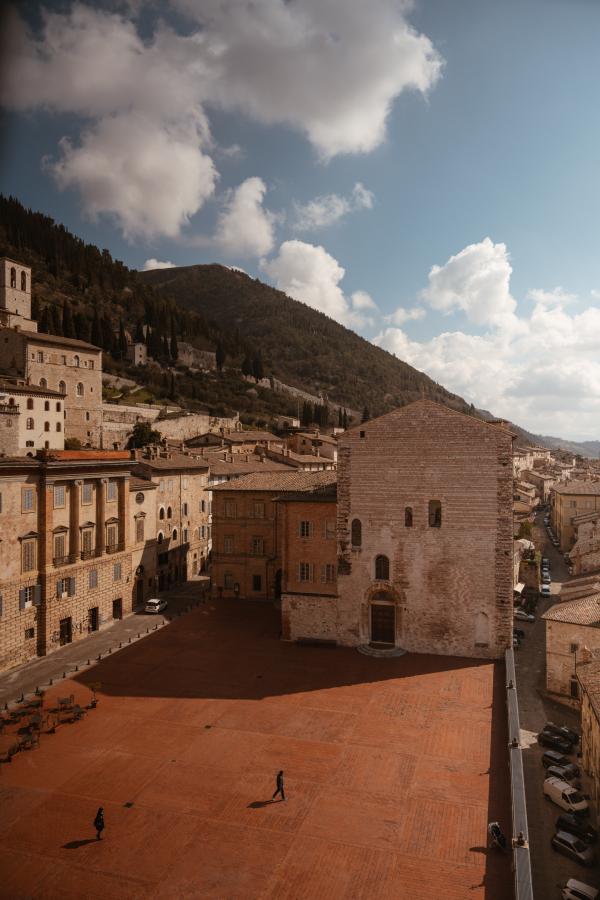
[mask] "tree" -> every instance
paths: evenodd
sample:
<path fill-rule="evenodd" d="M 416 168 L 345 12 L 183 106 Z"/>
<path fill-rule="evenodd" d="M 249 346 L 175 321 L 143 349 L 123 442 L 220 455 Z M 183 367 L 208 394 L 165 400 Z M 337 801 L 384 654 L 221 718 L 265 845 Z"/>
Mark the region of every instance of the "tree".
<path fill-rule="evenodd" d="M 253 367 L 251 359 L 247 356 L 245 356 L 242 363 L 241 369 L 243 376 L 253 376 Z"/>
<path fill-rule="evenodd" d="M 142 343 L 145 341 L 143 325 L 142 320 L 138 319 L 136 326 L 134 337 L 134 341 L 137 343 Z"/>
<path fill-rule="evenodd" d="M 121 317 L 119 324 L 118 349 L 119 358 L 124 359 L 127 357 L 127 340 L 124 327 L 123 319 Z"/>
<path fill-rule="evenodd" d="M 264 376 L 262 361 L 260 354 L 259 354 L 252 360 L 252 373 L 257 382 L 261 380 Z"/>
<path fill-rule="evenodd" d="M 39 320 L 38 324 L 38 328 L 41 333 L 49 334 L 51 326 L 50 318 L 50 314 L 49 307 L 45 306 L 42 311 Z"/>
<path fill-rule="evenodd" d="M 225 361 L 225 353 L 222 346 L 219 341 L 216 348 L 216 366 L 218 371 L 221 372 Z"/>
<path fill-rule="evenodd" d="M 342 408 L 340 406 L 338 409 L 338 427 L 342 429 L 343 425 Z"/>
<path fill-rule="evenodd" d="M 176 396 L 175 381 L 174 374 L 171 370 L 170 377 L 169 397 L 174 400 Z"/>
<path fill-rule="evenodd" d="M 157 430 L 152 429 L 151 424 L 146 421 L 137 421 L 134 426 L 133 431 L 128 440 L 127 449 L 141 448 L 151 444 L 159 443 L 162 439 L 161 433 Z"/>
<path fill-rule="evenodd" d="M 66 450 L 78 450 L 82 449 L 82 445 L 80 440 L 75 437 L 70 437 L 65 439 L 64 446 Z"/>
<path fill-rule="evenodd" d="M 32 295 L 31 312 L 31 319 L 35 321 L 39 320 L 40 310 L 40 306 L 39 301 L 37 295 Z"/>
<path fill-rule="evenodd" d="M 171 328 L 170 351 L 170 355 L 175 362 L 178 358 L 178 348 L 176 336 L 176 329 L 174 316 L 171 316 Z"/>
<path fill-rule="evenodd" d="M 304 427 L 310 425 L 312 417 L 312 409 L 311 404 L 304 400 L 303 405 L 301 419 L 301 423 Z"/>
<path fill-rule="evenodd" d="M 518 539 L 523 538 L 531 540 L 532 536 L 532 527 L 530 521 L 522 521 L 519 526 Z"/>
<path fill-rule="evenodd" d="M 61 314 L 57 305 L 53 303 L 49 306 L 50 312 L 50 333 L 56 335 L 62 335 L 62 321 Z"/>
<path fill-rule="evenodd" d="M 348 417 L 347 410 L 344 408 L 342 420 L 342 427 L 343 427 L 345 431 L 348 427 L 349 421 Z"/>
<path fill-rule="evenodd" d="M 103 343 L 103 339 L 102 328 L 98 311 L 98 307 L 94 305 L 94 315 L 92 323 L 91 336 L 91 343 L 96 346 L 102 347 Z"/>
<path fill-rule="evenodd" d="M 369 409 L 366 405 L 363 410 L 361 421 L 363 423 L 369 421 L 370 417 L 370 413 Z"/>
<path fill-rule="evenodd" d="M 75 329 L 71 307 L 69 302 L 65 299 L 62 312 L 62 333 L 64 337 L 71 338 L 76 338 Z"/>
<path fill-rule="evenodd" d="M 76 338 L 87 342 L 90 340 L 89 321 L 83 312 L 77 311 L 74 317 L 75 334 Z"/>

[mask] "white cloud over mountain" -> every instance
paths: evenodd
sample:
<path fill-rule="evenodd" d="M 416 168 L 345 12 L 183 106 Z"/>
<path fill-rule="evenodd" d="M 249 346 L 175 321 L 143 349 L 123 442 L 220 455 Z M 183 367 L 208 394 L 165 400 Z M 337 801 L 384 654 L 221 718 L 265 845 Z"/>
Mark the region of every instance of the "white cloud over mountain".
<path fill-rule="evenodd" d="M 157 269 L 161 269 L 176 268 L 175 264 L 169 261 L 160 261 L 155 258 L 150 258 L 145 261 L 141 271 L 148 271 Z"/>
<path fill-rule="evenodd" d="M 372 209 L 374 201 L 374 194 L 357 181 L 350 196 L 346 197 L 334 193 L 320 196 L 305 204 L 294 203 L 295 217 L 293 224 L 298 231 L 312 231 L 335 224 L 350 213 L 364 209 Z"/>
<path fill-rule="evenodd" d="M 216 107 L 270 125 L 285 125 L 303 133 L 324 160 L 339 154 L 370 152 L 384 140 L 387 118 L 395 98 L 406 89 L 427 94 L 440 76 L 443 61 L 428 38 L 412 29 L 407 20 L 408 3 L 394 0 L 300 0 L 292 4 L 281 0 L 168 0 L 151 34 L 140 35 L 132 6 L 128 15 L 104 10 L 91 3 L 74 3 L 64 11 L 43 12 L 41 33 L 32 35 L 15 12 L 7 19 L 2 47 L 0 101 L 13 110 L 42 109 L 81 117 L 81 130 L 62 139 L 57 157 L 46 164 L 60 186 L 78 189 L 87 215 L 111 214 L 127 237 L 175 236 L 215 192 L 218 173 L 212 157 L 229 155 L 226 147 L 220 152 L 211 136 L 209 118 Z M 242 247 L 250 251 L 247 228 L 252 190 L 246 182 L 220 232 L 224 245 L 231 249 L 236 209 L 243 220 L 238 229 Z M 357 184 L 350 202 L 353 208 L 367 207 L 373 198 Z M 320 215 L 313 209 L 313 219 L 343 216 L 329 199 Z M 268 222 L 263 216 L 255 246 L 268 245 Z M 178 14 L 179 29 L 168 23 L 172 12 Z"/>
<path fill-rule="evenodd" d="M 226 255 L 246 257 L 262 256 L 267 254 L 272 250 L 274 243 L 273 225 L 275 216 L 263 207 L 263 199 L 266 192 L 266 186 L 260 178 L 250 177 L 226 197 L 225 206 L 218 219 L 214 242 Z"/>

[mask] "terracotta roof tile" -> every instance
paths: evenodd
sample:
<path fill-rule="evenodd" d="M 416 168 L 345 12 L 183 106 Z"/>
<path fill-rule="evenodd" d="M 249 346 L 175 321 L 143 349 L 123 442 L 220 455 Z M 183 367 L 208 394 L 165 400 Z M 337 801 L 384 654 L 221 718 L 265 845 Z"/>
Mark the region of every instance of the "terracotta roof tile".
<path fill-rule="evenodd" d="M 337 483 L 337 473 L 332 471 L 307 472 L 287 469 L 287 471 L 267 472 L 256 472 L 213 487 L 213 491 L 290 491 L 301 492 L 313 490 L 318 487 Z"/>

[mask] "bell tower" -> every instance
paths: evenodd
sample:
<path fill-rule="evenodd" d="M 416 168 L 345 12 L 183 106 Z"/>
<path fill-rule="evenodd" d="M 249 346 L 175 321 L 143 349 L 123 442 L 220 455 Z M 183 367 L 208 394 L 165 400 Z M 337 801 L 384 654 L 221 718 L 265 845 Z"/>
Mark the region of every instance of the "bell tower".
<path fill-rule="evenodd" d="M 28 331 L 37 331 L 37 323 L 33 323 L 31 319 L 31 269 L 23 264 L 5 257 L 0 257 L 0 324 L 11 327 L 16 327 Z"/>

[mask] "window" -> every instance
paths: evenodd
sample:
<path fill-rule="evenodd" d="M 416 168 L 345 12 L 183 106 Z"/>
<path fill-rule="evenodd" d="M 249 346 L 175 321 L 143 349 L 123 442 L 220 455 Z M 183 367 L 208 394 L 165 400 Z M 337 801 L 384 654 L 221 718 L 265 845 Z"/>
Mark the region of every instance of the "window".
<path fill-rule="evenodd" d="M 158 532 L 157 539 L 158 544 L 160 544 L 162 543 L 164 539 L 164 535 L 163 532 Z"/>
<path fill-rule="evenodd" d="M 312 522 L 305 520 L 299 521 L 299 536 L 303 538 L 308 538 L 312 536 L 313 532 L 313 526 Z"/>
<path fill-rule="evenodd" d="M 30 417 L 26 419 L 26 426 L 27 430 L 34 430 L 35 425 L 34 424 L 34 419 Z"/>
<path fill-rule="evenodd" d="M 33 488 L 22 488 L 22 511 L 27 512 L 34 511 L 35 507 L 35 494 Z"/>
<path fill-rule="evenodd" d="M 92 360 L 90 360 L 88 364 L 88 366 L 90 369 L 94 369 L 94 361 Z"/>
<path fill-rule="evenodd" d="M 265 505 L 263 501 L 258 501 L 253 503 L 253 517 L 258 518 L 264 518 L 265 510 Z"/>
<path fill-rule="evenodd" d="M 107 501 L 113 501 L 117 500 L 118 495 L 117 486 L 117 482 L 113 480 L 109 480 L 107 484 Z"/>
<path fill-rule="evenodd" d="M 87 483 L 83 483 L 82 488 L 81 499 L 82 505 L 89 505 L 92 503 L 93 495 L 93 488 L 92 483 L 88 482 Z"/>
<path fill-rule="evenodd" d="M 579 687 L 577 679 L 575 676 L 572 676 L 570 682 L 570 694 L 571 698 L 578 699 L 579 695 Z"/>
<path fill-rule="evenodd" d="M 165 516 L 165 511 L 164 507 L 160 507 L 159 512 L 159 520 L 164 520 Z"/>
<path fill-rule="evenodd" d="M 351 525 L 351 543 L 353 547 L 360 547 L 362 544 L 362 525 L 360 519 L 353 519 Z"/>
<path fill-rule="evenodd" d="M 441 515 L 442 517 L 441 502 L 438 500 L 429 500 L 429 527 L 441 527 Z"/>
<path fill-rule="evenodd" d="M 144 541 L 144 519 L 140 517 L 136 521 L 136 542 L 140 543 Z"/>
<path fill-rule="evenodd" d="M 74 358 L 74 364 L 76 367 L 80 367 L 80 359 L 78 355 L 75 355 Z M 79 389 L 79 384 L 78 387 Z"/>
<path fill-rule="evenodd" d="M 67 364 L 67 359 L 66 355 L 61 355 L 61 358 L 62 364 L 66 366 Z"/>
<path fill-rule="evenodd" d="M 47 420 L 44 424 L 44 430 L 45 432 L 49 432 L 50 430 L 50 424 Z"/>
<path fill-rule="evenodd" d="M 41 378 L 39 384 L 41 388 L 46 389 L 47 387 L 47 381 L 45 378 Z"/>
<path fill-rule="evenodd" d="M 324 564 L 321 568 L 321 582 L 327 583 L 331 583 L 335 581 L 335 564 Z"/>
<path fill-rule="evenodd" d="M 21 290 L 26 292 L 27 286 L 26 272 L 21 272 Z"/>
<path fill-rule="evenodd" d="M 116 548 L 118 541 L 118 525 L 115 523 L 111 523 L 106 526 L 106 542 L 108 548 Z"/>
<path fill-rule="evenodd" d="M 116 562 L 113 567 L 113 582 L 121 581 L 122 575 L 122 566 L 121 562 Z"/>
<path fill-rule="evenodd" d="M 59 382 L 58 389 L 60 393 L 66 394 L 66 383 L 62 380 L 60 381 Z"/>
<path fill-rule="evenodd" d="M 61 411 L 61 402 L 57 402 L 56 405 L 56 411 L 59 412 Z"/>
<path fill-rule="evenodd" d="M 57 580 L 56 585 L 56 594 L 58 598 L 66 599 L 63 595 L 74 596 L 76 592 L 76 582 L 75 578 L 62 578 Z"/>
<path fill-rule="evenodd" d="M 84 386 L 80 381 L 77 385 L 76 389 L 76 393 L 78 397 L 83 397 L 84 395 Z"/>
<path fill-rule="evenodd" d="M 22 541 L 22 572 L 32 571 L 36 568 L 37 544 L 37 539 L 28 539 Z"/>
<path fill-rule="evenodd" d="M 262 575 L 252 575 L 252 590 L 257 592 L 262 590 Z"/>
<path fill-rule="evenodd" d="M 172 537 L 173 541 L 176 541 L 178 536 L 178 533 L 176 527 L 174 530 L 173 528 Z"/>
<path fill-rule="evenodd" d="M 8 402 L 10 407 L 15 405 L 15 401 L 13 397 L 10 397 Z"/>
<path fill-rule="evenodd" d="M 412 507 L 405 507 L 405 527 L 413 527 L 413 512 Z"/>
<path fill-rule="evenodd" d="M 226 500 L 224 506 L 224 513 L 225 517 L 231 518 L 235 518 L 236 514 L 236 505 L 234 501 L 230 500 Z"/>
<path fill-rule="evenodd" d="M 59 565 L 65 563 L 65 533 L 54 535 L 54 547 L 53 556 L 55 565 Z"/>
<path fill-rule="evenodd" d="M 172 517 L 172 508 L 169 506 L 167 509 L 167 514 L 166 512 L 167 518 L 167 519 L 171 519 Z"/>
<path fill-rule="evenodd" d="M 10 284 L 11 288 L 16 288 L 17 286 L 16 273 L 16 269 L 13 267 L 11 267 L 10 272 Z"/>
<path fill-rule="evenodd" d="M 185 490 L 189 489 L 188 488 L 188 478 L 186 477 L 185 476 L 182 480 L 182 488 Z"/>
<path fill-rule="evenodd" d="M 54 498 L 53 503 L 54 509 L 60 508 L 64 508 L 65 504 L 65 485 L 54 485 Z"/>
<path fill-rule="evenodd" d="M 188 504 L 187 502 L 182 504 L 182 515 L 187 517 L 188 515 Z"/>
<path fill-rule="evenodd" d="M 183 527 L 182 532 L 182 542 L 184 543 L 188 543 L 188 529 Z"/>
<path fill-rule="evenodd" d="M 24 633 L 25 639 L 33 639 L 35 636 L 35 631 L 34 627 L 30 627 L 30 628 L 25 629 Z"/>
<path fill-rule="evenodd" d="M 62 428 L 62 426 L 60 422 L 57 422 L 56 425 L 56 432 L 61 432 Z"/>
<path fill-rule="evenodd" d="M 389 560 L 387 556 L 383 555 L 378 555 L 375 560 L 375 580 L 389 580 Z"/>
<path fill-rule="evenodd" d="M 158 488 L 160 492 L 164 492 L 164 480 L 160 480 L 159 482 L 159 486 Z"/>
<path fill-rule="evenodd" d="M 364 430 L 361 430 L 359 433 L 361 439 L 364 439 L 366 434 Z"/>
<path fill-rule="evenodd" d="M 33 585 L 21 589 L 19 592 L 19 609 L 23 610 L 32 606 L 39 606 L 41 603 L 41 585 Z"/>
<path fill-rule="evenodd" d="M 34 402 L 32 398 L 28 398 L 27 401 L 27 409 L 31 409 L 30 410 L 34 408 Z"/>
<path fill-rule="evenodd" d="M 327 539 L 335 539 L 336 535 L 336 524 L 335 520 L 327 520 L 324 525 L 324 537 Z"/>
<path fill-rule="evenodd" d="M 37 351 L 37 362 L 42 363 L 44 362 L 44 355 L 43 351 Z"/>
<path fill-rule="evenodd" d="M 48 401 L 44 401 L 44 411 L 50 411 L 50 402 Z"/>
<path fill-rule="evenodd" d="M 205 526 L 201 526 L 199 530 L 200 532 L 200 536 L 203 540 L 205 537 Z"/>
<path fill-rule="evenodd" d="M 91 553 L 92 549 L 93 529 L 89 527 L 87 528 L 83 528 L 81 533 L 82 547 L 82 554 L 88 555 Z"/>
<path fill-rule="evenodd" d="M 171 479 L 169 479 L 167 483 L 167 487 L 168 493 L 172 493 L 173 491 L 173 480 Z"/>
<path fill-rule="evenodd" d="M 232 553 L 234 549 L 234 537 L 231 535 L 224 535 L 224 542 L 223 549 L 225 553 Z"/>
<path fill-rule="evenodd" d="M 262 537 L 252 537 L 251 542 L 251 553 L 254 555 L 263 555 L 264 551 L 264 541 Z"/>
<path fill-rule="evenodd" d="M 232 573 L 224 573 L 224 588 L 228 590 L 232 590 L 234 586 L 234 581 Z"/>
<path fill-rule="evenodd" d="M 87 411 L 85 415 L 86 417 L 86 421 L 90 421 L 90 413 L 88 412 Z"/>
<path fill-rule="evenodd" d="M 201 513 L 205 513 L 206 509 L 206 502 L 205 500 L 201 500 L 200 503 L 200 511 Z"/>
<path fill-rule="evenodd" d="M 313 580 L 312 575 L 313 566 L 310 563 L 304 562 L 299 563 L 298 578 L 299 582 L 310 582 Z"/>
<path fill-rule="evenodd" d="M 98 584 L 98 573 L 97 569 L 91 569 L 88 574 L 88 588 L 91 589 L 97 588 Z"/>

